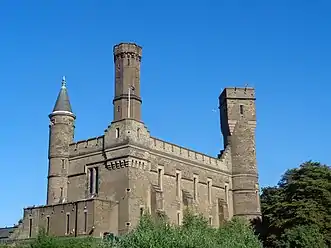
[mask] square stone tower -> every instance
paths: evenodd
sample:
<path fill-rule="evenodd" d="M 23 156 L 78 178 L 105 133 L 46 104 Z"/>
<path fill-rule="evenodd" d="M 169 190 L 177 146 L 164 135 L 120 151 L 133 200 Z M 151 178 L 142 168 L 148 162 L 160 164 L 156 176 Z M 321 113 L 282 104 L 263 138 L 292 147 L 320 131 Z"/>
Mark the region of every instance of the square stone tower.
<path fill-rule="evenodd" d="M 221 94 L 219 98 L 220 106 L 221 128 L 225 147 L 231 147 L 232 169 L 231 171 L 232 175 L 233 213 L 237 216 L 243 216 L 249 218 L 255 218 L 260 216 L 260 205 L 256 156 L 255 136 L 256 120 L 255 95 L 254 89 L 245 87 L 246 88 L 226 88 Z"/>

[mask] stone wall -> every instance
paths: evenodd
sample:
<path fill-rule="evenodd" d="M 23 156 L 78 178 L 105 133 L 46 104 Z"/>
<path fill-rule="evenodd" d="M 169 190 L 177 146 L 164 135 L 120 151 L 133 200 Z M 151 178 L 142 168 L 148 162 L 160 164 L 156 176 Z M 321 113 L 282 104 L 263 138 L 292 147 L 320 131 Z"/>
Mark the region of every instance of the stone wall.
<path fill-rule="evenodd" d="M 70 144 L 69 149 L 70 157 L 74 157 L 92 153 L 101 151 L 103 148 L 103 144 L 104 138 L 103 136 L 99 136 L 99 137 L 92 138 L 85 140 L 83 140 L 73 143 Z"/>
<path fill-rule="evenodd" d="M 142 123 L 134 120 L 124 120 L 112 123 L 105 132 L 104 136 L 75 143 L 70 145 L 71 149 L 75 148 L 70 155 L 68 194 L 68 201 L 75 201 L 92 197 L 90 190 L 89 168 L 97 168 L 99 175 L 97 185 L 98 189 L 97 196 L 102 199 L 118 202 L 119 207 L 118 218 L 118 227 L 119 233 L 123 233 L 132 228 L 138 223 L 142 211 L 150 211 L 153 215 L 163 210 L 174 223 L 181 221 L 185 207 L 193 207 L 198 211 L 203 213 L 207 218 L 211 218 L 213 225 L 219 225 L 219 215 L 230 217 L 233 215 L 232 197 L 231 162 L 231 151 L 228 146 L 223 152 L 220 159 L 172 144 L 150 136 L 149 132 Z M 193 178 L 197 179 L 197 198 L 191 202 L 188 198 L 193 198 Z M 163 184 L 161 188 L 158 182 L 158 168 L 163 170 Z M 176 172 L 180 173 L 180 193 L 176 192 Z M 226 212 L 219 213 L 220 202 L 226 203 Z M 210 196 L 207 195 L 210 190 Z M 210 188 L 208 191 L 208 183 Z"/>
<path fill-rule="evenodd" d="M 117 220 L 118 204 L 108 201 L 97 199 L 90 199 L 74 202 L 69 202 L 62 204 L 44 206 L 30 207 L 24 209 L 24 216 L 22 226 L 22 230 L 18 239 L 35 238 L 40 230 L 44 228 L 44 230 L 51 235 L 58 236 L 73 236 L 71 237 L 88 235 L 99 236 L 108 231 L 112 231 L 117 234 Z"/>

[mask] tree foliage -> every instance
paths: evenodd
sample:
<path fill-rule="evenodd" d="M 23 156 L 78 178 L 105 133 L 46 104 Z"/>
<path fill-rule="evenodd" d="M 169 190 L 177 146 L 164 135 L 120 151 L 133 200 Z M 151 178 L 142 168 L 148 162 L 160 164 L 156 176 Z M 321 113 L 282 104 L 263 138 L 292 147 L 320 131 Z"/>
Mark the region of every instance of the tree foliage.
<path fill-rule="evenodd" d="M 150 216 L 145 216 L 141 221 L 136 230 L 124 237 L 121 241 L 119 247 L 128 248 L 141 248 L 160 248 L 158 247 L 167 248 L 180 247 L 191 248 L 217 248 L 221 247 L 228 248 L 255 248 L 262 247 L 257 237 L 247 222 L 241 219 L 234 219 L 218 229 L 211 227 L 206 219 L 201 215 L 195 215 L 188 211 L 184 215 L 182 226 L 173 225 L 164 219 L 155 221 Z"/>
<path fill-rule="evenodd" d="M 309 161 L 299 166 L 299 168 L 291 169 L 284 174 L 276 187 L 267 187 L 262 190 L 261 200 L 263 219 L 263 231 L 262 235 L 266 247 L 316 247 L 316 240 L 310 235 L 313 233 L 320 233 L 320 236 L 327 246 L 331 248 L 331 167 L 318 163 Z M 302 243 L 306 242 L 307 246 L 295 245 L 294 237 L 297 237 Z"/>
<path fill-rule="evenodd" d="M 323 234 L 321 234 L 319 228 L 316 226 L 312 225 L 302 226 L 300 225 L 286 230 L 282 236 L 281 243 L 282 241 L 282 246 L 286 248 L 299 247 L 320 248 L 325 248 L 329 247 L 326 244 Z"/>

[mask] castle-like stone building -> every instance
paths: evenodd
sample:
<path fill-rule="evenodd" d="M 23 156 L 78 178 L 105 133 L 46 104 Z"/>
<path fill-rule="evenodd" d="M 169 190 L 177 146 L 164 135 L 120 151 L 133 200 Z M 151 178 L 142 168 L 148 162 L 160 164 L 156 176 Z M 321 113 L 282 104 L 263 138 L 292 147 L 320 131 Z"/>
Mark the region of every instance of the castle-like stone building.
<path fill-rule="evenodd" d="M 146 211 L 153 215 L 166 214 L 173 223 L 181 224 L 184 209 L 189 207 L 205 216 L 212 226 L 218 227 L 223 221 L 235 216 L 241 216 L 251 219 L 261 216 L 258 188 L 258 175 L 256 162 L 255 139 L 256 116 L 254 88 L 225 88 L 219 98 L 221 129 L 224 141 L 224 149 L 216 158 L 153 137 L 141 119 L 140 68 L 142 48 L 134 43 L 122 43 L 114 46 L 115 82 L 115 90 L 113 102 L 113 120 L 102 136 L 74 142 L 75 116 L 69 100 L 65 78 L 62 82 L 62 86 L 54 108 L 50 115 L 49 136 L 49 161 L 47 199 L 47 205 L 24 208 L 23 220 L 11 235 L 12 239 L 36 237 L 39 229 L 44 228 L 47 233 L 57 236 L 79 236 L 84 235 L 101 236 L 108 232 L 117 235 L 125 233 L 136 226 L 141 215 Z"/>

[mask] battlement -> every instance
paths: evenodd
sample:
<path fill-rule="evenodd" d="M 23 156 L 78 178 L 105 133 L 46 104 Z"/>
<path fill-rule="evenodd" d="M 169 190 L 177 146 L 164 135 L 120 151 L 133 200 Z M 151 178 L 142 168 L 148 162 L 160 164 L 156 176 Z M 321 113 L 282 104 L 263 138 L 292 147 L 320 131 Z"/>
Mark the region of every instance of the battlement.
<path fill-rule="evenodd" d="M 69 153 L 71 157 L 74 156 L 82 155 L 88 153 L 101 151 L 103 147 L 104 137 L 105 136 L 98 136 L 100 137 L 91 138 L 86 140 L 82 140 L 71 144 L 69 146 Z"/>
<path fill-rule="evenodd" d="M 151 137 L 152 140 L 151 145 L 151 149 L 166 153 L 196 162 L 212 167 L 216 169 L 226 171 L 230 171 L 229 165 L 226 162 L 227 155 L 229 154 L 228 149 L 225 149 L 225 150 L 220 158 L 209 156 L 205 154 L 176 145 L 159 139 L 154 137 Z"/>
<path fill-rule="evenodd" d="M 97 197 L 93 197 L 95 198 L 79 199 L 81 200 L 67 202 L 61 203 L 57 203 L 49 205 L 37 205 L 29 206 L 25 208 L 22 209 L 25 211 L 30 211 L 38 209 L 49 208 L 55 208 L 61 206 L 61 207 L 66 206 L 71 206 L 77 203 L 85 203 L 94 201 L 98 201 L 109 202 L 109 200 L 102 199 Z"/>
<path fill-rule="evenodd" d="M 113 49 L 114 57 L 115 58 L 118 56 L 125 56 L 126 54 L 137 55 L 140 59 L 142 55 L 142 47 L 134 43 L 122 43 L 115 45 Z"/>
<path fill-rule="evenodd" d="M 222 102 L 226 99 L 236 99 L 249 100 L 247 99 L 255 100 L 255 92 L 254 88 L 246 87 L 234 87 L 230 88 L 226 88 L 224 89 L 219 97 L 220 101 Z"/>

